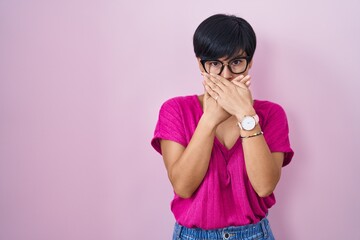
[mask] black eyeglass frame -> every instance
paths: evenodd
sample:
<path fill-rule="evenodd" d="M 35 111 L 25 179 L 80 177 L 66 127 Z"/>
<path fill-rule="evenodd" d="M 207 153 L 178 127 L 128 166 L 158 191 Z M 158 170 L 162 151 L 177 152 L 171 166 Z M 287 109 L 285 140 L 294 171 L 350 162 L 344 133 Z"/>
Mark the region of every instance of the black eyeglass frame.
<path fill-rule="evenodd" d="M 239 74 L 243 73 L 247 70 L 249 62 L 251 58 L 251 56 L 244 56 L 242 57 L 237 57 L 230 60 L 229 62 L 231 62 L 238 59 L 245 59 L 246 61 L 246 66 L 244 71 L 237 73 L 233 72 L 231 68 L 230 66 L 229 68 L 229 63 L 226 64 L 221 61 L 212 59 L 201 59 L 200 61 L 203 67 L 206 72 L 207 73 L 208 73 L 205 67 L 205 63 L 209 61 L 215 61 L 221 63 L 222 65 L 220 72 L 217 74 L 220 75 L 224 69 L 225 66 L 227 66 L 231 73 L 235 74 Z"/>

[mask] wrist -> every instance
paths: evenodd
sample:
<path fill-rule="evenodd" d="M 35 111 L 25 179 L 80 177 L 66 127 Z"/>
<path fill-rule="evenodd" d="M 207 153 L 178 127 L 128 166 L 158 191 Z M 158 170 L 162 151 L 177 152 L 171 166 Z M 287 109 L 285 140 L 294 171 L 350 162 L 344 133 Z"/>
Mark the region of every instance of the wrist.
<path fill-rule="evenodd" d="M 259 132 L 262 132 L 261 126 L 258 124 L 257 124 L 254 129 L 247 131 L 249 130 L 244 130 L 240 128 L 239 127 L 240 132 L 240 136 L 244 136 L 242 137 L 252 135 Z"/>
<path fill-rule="evenodd" d="M 252 116 L 256 115 L 256 112 L 254 108 L 252 107 L 247 108 L 249 109 L 239 111 L 239 112 L 235 114 L 236 117 L 238 122 L 243 121 L 241 120 L 245 117 L 243 116 Z"/>
<path fill-rule="evenodd" d="M 242 140 L 251 138 L 256 137 L 264 134 L 263 133 L 262 131 L 257 131 L 259 132 L 256 132 L 252 134 L 248 134 L 243 136 L 244 135 L 240 135 L 240 137 Z"/>
<path fill-rule="evenodd" d="M 200 123 L 204 125 L 211 130 L 217 129 L 216 128 L 219 123 L 214 119 L 210 116 L 205 113 L 201 116 L 201 117 L 199 121 L 199 125 Z"/>

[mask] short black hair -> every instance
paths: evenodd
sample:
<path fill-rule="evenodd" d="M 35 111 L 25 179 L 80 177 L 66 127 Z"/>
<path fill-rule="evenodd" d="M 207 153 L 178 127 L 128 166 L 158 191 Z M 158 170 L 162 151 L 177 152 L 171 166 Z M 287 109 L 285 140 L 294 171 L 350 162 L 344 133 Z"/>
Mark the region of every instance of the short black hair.
<path fill-rule="evenodd" d="M 216 59 L 224 57 L 228 58 L 235 57 L 241 51 L 245 51 L 247 55 L 252 59 L 256 48 L 256 36 L 254 31 L 250 24 L 244 19 L 233 15 L 217 14 L 206 19 L 199 25 L 194 34 L 193 39 L 194 51 L 197 58 L 204 59 Z"/>

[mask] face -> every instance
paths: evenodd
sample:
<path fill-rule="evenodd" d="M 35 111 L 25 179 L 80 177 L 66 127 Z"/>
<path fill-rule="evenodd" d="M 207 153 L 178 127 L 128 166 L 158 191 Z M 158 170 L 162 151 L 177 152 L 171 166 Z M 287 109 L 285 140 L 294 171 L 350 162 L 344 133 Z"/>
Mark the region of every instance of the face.
<path fill-rule="evenodd" d="M 242 75 L 246 76 L 252 66 L 253 61 L 247 62 L 247 60 L 243 58 L 246 57 L 246 53 L 245 53 L 241 51 L 238 56 L 229 59 L 226 57 L 215 59 L 208 61 L 203 61 L 202 63 L 200 58 L 197 59 L 199 65 L 200 71 L 205 72 L 211 72 L 216 74 L 221 73 L 219 75 L 230 81 L 231 81 L 235 78 L 240 75 Z M 230 69 L 231 67 L 232 71 Z"/>

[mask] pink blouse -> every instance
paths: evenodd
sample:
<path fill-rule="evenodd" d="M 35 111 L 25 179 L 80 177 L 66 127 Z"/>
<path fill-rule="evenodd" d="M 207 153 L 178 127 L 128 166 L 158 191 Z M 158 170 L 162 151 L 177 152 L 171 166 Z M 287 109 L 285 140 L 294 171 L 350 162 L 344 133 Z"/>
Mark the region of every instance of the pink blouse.
<path fill-rule="evenodd" d="M 197 227 L 204 229 L 209 229 L 222 228 L 232 226 L 239 226 L 256 223 L 266 216 L 268 209 L 275 204 L 275 199 L 274 194 L 263 198 L 259 197 L 254 190 L 250 182 L 246 172 L 241 140 L 240 137 L 233 147 L 229 150 L 215 138 L 208 170 L 202 182 L 191 198 L 184 199 L 174 194 L 174 198 L 171 204 L 171 209 L 178 223 L 189 228 Z M 159 117 L 151 144 L 161 155 L 160 140 L 163 139 L 170 140 L 178 143 L 186 147 L 190 140 L 203 113 L 202 108 L 197 96 L 192 96 L 178 97 L 167 100 L 162 106 L 159 113 Z M 254 100 L 254 107 L 259 117 L 259 123 L 264 133 L 264 136 L 271 152 L 285 152 L 284 166 L 290 163 L 294 153 L 290 146 L 288 135 L 288 125 L 286 116 L 284 111 L 280 105 L 267 101 Z"/>

